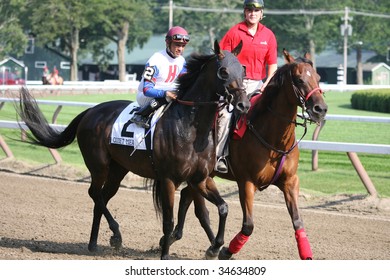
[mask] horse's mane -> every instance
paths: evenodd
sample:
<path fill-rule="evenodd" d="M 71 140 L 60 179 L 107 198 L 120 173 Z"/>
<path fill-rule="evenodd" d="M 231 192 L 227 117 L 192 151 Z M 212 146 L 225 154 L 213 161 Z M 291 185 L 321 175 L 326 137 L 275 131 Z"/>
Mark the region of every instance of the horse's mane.
<path fill-rule="evenodd" d="M 307 63 L 313 66 L 312 61 L 308 59 L 303 57 L 298 57 L 294 62 L 285 64 L 279 68 L 277 70 L 267 86 L 264 91 L 261 98 L 259 98 L 253 107 L 254 107 L 252 111 L 251 118 L 255 117 L 259 113 L 267 109 L 268 104 L 278 95 L 280 89 L 291 71 L 297 64 L 302 63 Z"/>
<path fill-rule="evenodd" d="M 213 54 L 209 55 L 196 54 L 198 53 L 193 53 L 190 58 L 186 65 L 187 69 L 187 73 L 179 77 L 178 80 L 179 85 L 178 88 L 178 98 L 182 97 L 184 93 L 188 91 L 190 87 L 194 84 L 199 75 L 204 64 L 217 55 Z"/>
<path fill-rule="evenodd" d="M 313 65 L 312 61 L 308 59 L 303 57 L 298 57 L 300 58 L 296 58 L 294 62 L 284 64 L 282 67 L 278 68 L 274 75 L 267 86 L 265 90 L 261 99 L 266 99 L 267 100 L 270 98 L 275 97 L 288 76 L 291 71 L 297 64 L 302 63 L 307 63 L 313 66 Z M 263 102 L 268 104 L 267 102 L 263 101 Z"/>

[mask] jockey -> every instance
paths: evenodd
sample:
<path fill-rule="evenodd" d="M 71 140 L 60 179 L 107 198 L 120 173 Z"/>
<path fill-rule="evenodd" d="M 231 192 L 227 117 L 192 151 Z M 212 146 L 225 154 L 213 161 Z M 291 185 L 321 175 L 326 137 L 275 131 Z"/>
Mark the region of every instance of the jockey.
<path fill-rule="evenodd" d="M 136 112 L 131 120 L 132 122 L 145 128 L 149 128 L 148 120 L 150 115 L 161 106 L 176 98 L 176 86 L 175 81 L 177 77 L 185 73 L 186 73 L 186 62 L 183 53 L 186 46 L 190 39 L 190 37 L 185 29 L 179 26 L 175 26 L 168 31 L 165 38 L 166 45 L 165 49 L 155 53 L 150 57 L 146 64 L 138 90 L 137 97 L 137 101 L 141 108 Z"/>
<path fill-rule="evenodd" d="M 42 73 L 42 81 L 44 85 L 48 80 L 49 75 L 50 77 L 50 72 L 47 66 L 45 66 Z"/>

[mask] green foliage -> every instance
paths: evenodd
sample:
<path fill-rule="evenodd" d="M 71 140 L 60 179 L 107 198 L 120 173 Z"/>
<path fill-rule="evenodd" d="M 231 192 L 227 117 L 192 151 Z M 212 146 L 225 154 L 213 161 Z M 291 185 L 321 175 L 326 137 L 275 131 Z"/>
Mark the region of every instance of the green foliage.
<path fill-rule="evenodd" d="M 242 9 L 243 1 L 237 0 L 233 1 L 229 0 L 182 0 L 180 1 L 175 1 L 175 5 L 187 7 L 202 8 L 215 9 L 217 12 L 202 11 L 174 10 L 173 25 L 178 25 L 182 26 L 188 30 L 191 36 L 191 47 L 202 53 L 209 53 L 212 48 L 216 39 L 220 41 L 229 28 L 230 28 L 235 24 L 243 20 L 242 13 L 228 13 L 223 10 L 226 9 Z M 167 31 L 167 25 L 164 25 L 163 34 Z"/>
<path fill-rule="evenodd" d="M 368 91 L 362 90 L 364 91 L 359 91 L 354 93 L 351 98 L 351 104 L 352 108 L 357 109 L 380 112 L 390 113 L 390 91 L 385 89 L 385 90 Z"/>
<path fill-rule="evenodd" d="M 15 56 L 22 55 L 27 44 L 27 35 L 24 33 L 22 25 L 19 19 L 19 15 L 23 10 L 26 0 L 2 0 L 0 3 L 0 59 L 6 55 L 13 55 Z"/>

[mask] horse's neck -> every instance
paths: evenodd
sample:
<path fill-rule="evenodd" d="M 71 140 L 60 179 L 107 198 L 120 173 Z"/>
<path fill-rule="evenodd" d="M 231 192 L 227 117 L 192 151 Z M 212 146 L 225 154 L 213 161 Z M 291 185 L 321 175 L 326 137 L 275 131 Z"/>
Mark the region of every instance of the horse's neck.
<path fill-rule="evenodd" d="M 217 109 L 217 102 L 219 101 L 220 97 L 217 92 L 215 72 L 211 65 L 207 65 L 191 88 L 180 98 L 184 100 L 196 103 L 196 109 L 195 110 L 187 108 L 183 109 L 191 112 L 190 117 L 197 122 L 203 121 L 209 124 L 213 122 Z M 215 102 L 215 104 L 211 103 Z"/>
<path fill-rule="evenodd" d="M 270 98 L 266 104 L 263 104 L 262 109 L 253 122 L 255 127 L 269 144 L 276 145 L 291 145 L 291 142 L 295 141 L 295 123 L 297 112 L 297 106 L 289 103 L 285 94 L 287 89 L 280 89 L 280 91 L 275 98 Z"/>

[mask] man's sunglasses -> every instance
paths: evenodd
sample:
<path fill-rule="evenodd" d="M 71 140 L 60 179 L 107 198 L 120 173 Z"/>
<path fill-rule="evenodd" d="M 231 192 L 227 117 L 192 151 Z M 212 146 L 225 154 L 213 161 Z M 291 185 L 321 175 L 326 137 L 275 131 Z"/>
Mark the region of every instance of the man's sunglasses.
<path fill-rule="evenodd" d="M 264 7 L 258 3 L 253 3 L 249 4 L 245 5 L 245 7 L 243 8 L 248 9 L 261 9 Z"/>
<path fill-rule="evenodd" d="M 172 36 L 172 40 L 176 42 L 183 42 L 188 43 L 190 40 L 190 36 L 188 35 L 176 34 Z"/>

